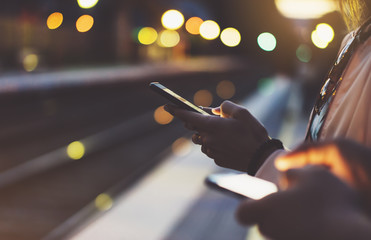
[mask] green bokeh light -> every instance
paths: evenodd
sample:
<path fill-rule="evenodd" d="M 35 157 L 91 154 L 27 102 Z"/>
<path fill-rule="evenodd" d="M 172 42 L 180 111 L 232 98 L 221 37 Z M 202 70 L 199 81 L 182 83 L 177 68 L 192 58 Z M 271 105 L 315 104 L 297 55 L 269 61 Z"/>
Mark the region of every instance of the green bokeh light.
<path fill-rule="evenodd" d="M 265 51 L 272 51 L 276 48 L 277 44 L 277 41 L 274 35 L 270 33 L 266 32 L 261 34 L 260 34 L 257 39 L 258 44 L 261 49 Z"/>
<path fill-rule="evenodd" d="M 306 63 L 310 62 L 310 61 L 312 58 L 312 52 L 311 48 L 307 45 L 306 44 L 302 44 L 297 48 L 296 53 L 296 55 L 299 60 L 300 61 Z"/>

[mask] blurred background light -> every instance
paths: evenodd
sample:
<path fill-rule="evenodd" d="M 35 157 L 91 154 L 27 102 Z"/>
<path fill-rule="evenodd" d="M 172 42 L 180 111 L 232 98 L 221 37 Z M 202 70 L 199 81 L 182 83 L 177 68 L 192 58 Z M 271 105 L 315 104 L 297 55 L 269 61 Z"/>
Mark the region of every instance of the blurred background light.
<path fill-rule="evenodd" d="M 227 80 L 224 80 L 218 83 L 216 88 L 216 92 L 219 97 L 223 99 L 229 99 L 233 97 L 234 96 L 236 91 L 235 86 L 232 82 Z"/>
<path fill-rule="evenodd" d="M 158 124 L 165 125 L 171 123 L 173 119 L 173 116 L 166 111 L 165 112 L 164 106 L 161 106 L 157 108 L 154 113 L 154 119 Z"/>
<path fill-rule="evenodd" d="M 182 157 L 183 156 L 185 156 L 191 152 L 192 145 L 190 140 L 182 137 L 178 139 L 172 144 L 172 151 L 174 155 Z"/>
<path fill-rule="evenodd" d="M 260 34 L 257 39 L 257 40 L 259 47 L 265 51 L 272 51 L 276 48 L 277 42 L 275 37 L 273 34 L 266 32 L 261 34 Z"/>
<path fill-rule="evenodd" d="M 205 39 L 209 40 L 213 40 L 217 38 L 219 36 L 220 32 L 220 28 L 218 24 L 214 21 L 210 20 L 206 20 L 208 21 L 203 22 L 200 27 L 200 35 Z"/>
<path fill-rule="evenodd" d="M 200 33 L 200 27 L 203 22 L 203 20 L 201 18 L 197 17 L 193 17 L 189 19 L 188 20 L 186 23 L 186 29 L 190 34 L 195 35 L 199 35 Z"/>
<path fill-rule="evenodd" d="M 335 36 L 335 34 L 333 29 L 329 24 L 323 23 L 321 23 L 316 26 L 316 28 L 317 34 L 319 38 L 323 41 L 328 43 L 332 42 Z"/>
<path fill-rule="evenodd" d="M 98 195 L 95 200 L 95 205 L 98 210 L 102 211 L 106 211 L 112 208 L 113 204 L 113 200 L 111 196 L 107 194 L 103 193 L 99 195 Z"/>
<path fill-rule="evenodd" d="M 93 27 L 94 23 L 94 18 L 92 16 L 88 15 L 82 15 L 76 22 L 76 29 L 80 32 L 86 32 L 90 30 Z"/>
<path fill-rule="evenodd" d="M 23 59 L 23 66 L 25 70 L 25 71 L 29 72 L 33 72 L 38 66 L 39 62 L 39 58 L 38 55 L 34 54 L 27 54 Z"/>
<path fill-rule="evenodd" d="M 93 7 L 97 4 L 99 0 L 77 0 L 79 6 L 84 9 L 88 9 Z"/>
<path fill-rule="evenodd" d="M 239 45 L 241 41 L 241 36 L 238 30 L 234 28 L 227 28 L 223 30 L 220 37 L 221 37 L 221 41 L 224 42 L 222 43 L 229 47 L 235 47 Z"/>
<path fill-rule="evenodd" d="M 158 39 L 158 43 L 161 47 L 172 48 L 170 47 L 175 47 L 180 41 L 180 36 L 178 32 L 171 30 L 164 30 L 160 32 Z"/>
<path fill-rule="evenodd" d="M 194 99 L 194 104 L 198 106 L 208 107 L 211 106 L 211 105 L 213 101 L 213 97 L 209 90 L 200 90 L 196 92 L 193 99 Z"/>
<path fill-rule="evenodd" d="M 47 20 L 47 27 L 52 30 L 57 28 L 60 27 L 63 22 L 63 14 L 59 12 L 55 12 L 51 14 L 50 14 Z"/>
<path fill-rule="evenodd" d="M 181 28 L 184 23 L 184 17 L 182 13 L 177 10 L 172 9 L 165 12 L 162 17 L 162 24 L 166 29 L 171 30 L 175 30 Z"/>
<path fill-rule="evenodd" d="M 141 44 L 148 45 L 153 44 L 157 39 L 158 35 L 157 31 L 153 28 L 149 27 L 145 27 L 141 29 L 138 34 L 138 40 Z"/>
<path fill-rule="evenodd" d="M 310 62 L 310 61 L 312 58 L 312 52 L 311 48 L 307 45 L 306 44 L 302 44 L 297 48 L 296 53 L 296 55 L 299 60 L 300 61 L 306 63 Z"/>
<path fill-rule="evenodd" d="M 314 19 L 319 18 L 326 14 L 337 10 L 338 8 L 336 0 L 275 0 L 275 4 L 282 15 L 289 18 L 302 19 Z"/>
<path fill-rule="evenodd" d="M 311 37 L 313 44 L 317 47 L 321 49 L 325 49 L 328 45 L 334 38 L 335 34 L 333 28 L 329 25 L 325 23 L 322 23 L 317 25 L 315 30 L 312 32 Z"/>
<path fill-rule="evenodd" d="M 85 152 L 85 147 L 81 142 L 77 141 L 70 143 L 67 148 L 67 154 L 70 158 L 74 160 L 78 160 L 82 158 L 84 156 Z"/>

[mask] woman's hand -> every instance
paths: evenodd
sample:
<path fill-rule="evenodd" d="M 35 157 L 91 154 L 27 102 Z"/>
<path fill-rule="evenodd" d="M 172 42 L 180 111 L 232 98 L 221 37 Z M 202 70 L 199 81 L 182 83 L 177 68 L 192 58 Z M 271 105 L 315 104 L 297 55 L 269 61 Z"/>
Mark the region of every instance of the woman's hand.
<path fill-rule="evenodd" d="M 245 225 L 258 224 L 260 231 L 265 235 L 276 240 L 295 240 L 299 239 L 303 240 L 354 239 L 370 239 L 371 222 L 359 207 L 358 196 L 354 189 L 329 172 L 326 168 L 317 166 L 308 166 L 301 169 L 292 169 L 287 171 L 283 177 L 289 189 L 272 194 L 258 201 L 248 200 L 242 203 L 237 212 L 237 216 L 240 222 Z"/>
<path fill-rule="evenodd" d="M 250 159 L 261 144 L 268 140 L 268 135 L 266 129 L 244 108 L 229 101 L 225 101 L 220 107 L 212 110 L 215 115 L 207 116 L 173 107 L 174 106 L 166 106 L 166 109 L 173 115 L 182 120 L 185 124 L 186 128 L 196 132 L 192 138 L 193 142 L 202 146 L 201 151 L 214 160 L 216 164 L 222 167 L 230 168 L 241 171 L 246 171 Z"/>
<path fill-rule="evenodd" d="M 342 139 L 336 140 L 324 143 L 322 142 L 302 145 L 294 151 L 276 160 L 275 164 L 277 169 L 281 171 L 285 171 L 292 168 L 298 168 L 307 165 L 323 165 L 328 167 L 331 172 L 358 190 L 363 196 L 362 198 L 365 199 L 365 205 L 368 205 L 369 210 L 371 213 L 371 150 L 368 148 L 350 140 Z"/>

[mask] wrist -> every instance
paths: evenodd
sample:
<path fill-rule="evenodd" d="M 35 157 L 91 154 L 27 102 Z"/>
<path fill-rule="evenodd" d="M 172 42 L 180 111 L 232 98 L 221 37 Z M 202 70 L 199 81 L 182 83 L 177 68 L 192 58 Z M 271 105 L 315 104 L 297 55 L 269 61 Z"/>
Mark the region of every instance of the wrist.
<path fill-rule="evenodd" d="M 281 141 L 277 139 L 269 139 L 259 146 L 259 147 L 255 152 L 250 160 L 249 164 L 247 168 L 247 173 L 250 175 L 254 176 L 259 169 L 264 163 L 267 158 L 275 151 L 280 149 L 284 149 L 283 145 Z"/>

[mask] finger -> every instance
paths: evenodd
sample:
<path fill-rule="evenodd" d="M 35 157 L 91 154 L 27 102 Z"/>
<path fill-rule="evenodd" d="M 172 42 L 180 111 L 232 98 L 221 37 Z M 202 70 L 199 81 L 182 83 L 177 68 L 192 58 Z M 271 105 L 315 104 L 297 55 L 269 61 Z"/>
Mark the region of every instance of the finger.
<path fill-rule="evenodd" d="M 327 165 L 331 167 L 340 161 L 337 160 L 342 158 L 335 144 L 326 144 L 322 146 L 315 146 L 313 145 L 305 146 L 289 154 L 280 157 L 275 161 L 275 165 L 277 169 L 281 171 L 285 171 L 291 168 L 299 168 L 309 164 L 314 165 Z"/>
<path fill-rule="evenodd" d="M 168 112 L 191 126 L 196 129 L 205 129 L 206 131 L 210 129 L 211 130 L 213 129 L 212 125 L 213 125 L 211 120 L 214 116 L 207 116 L 194 112 L 186 110 L 171 106 L 172 105 L 165 105 L 165 110 L 168 111 Z"/>
<path fill-rule="evenodd" d="M 200 145 L 202 145 L 202 136 L 198 133 L 194 133 L 196 134 L 193 134 L 192 138 L 192 142 L 195 144 Z"/>
<path fill-rule="evenodd" d="M 252 117 L 252 115 L 246 109 L 241 106 L 236 104 L 229 101 L 224 101 L 221 106 L 220 112 L 221 110 L 221 116 L 226 118 L 245 119 L 251 119 Z"/>
<path fill-rule="evenodd" d="M 212 111 L 213 114 L 216 115 L 220 116 L 221 114 L 221 112 L 220 107 L 216 107 L 218 108 L 213 108 Z"/>

